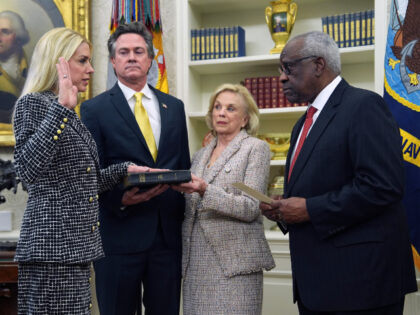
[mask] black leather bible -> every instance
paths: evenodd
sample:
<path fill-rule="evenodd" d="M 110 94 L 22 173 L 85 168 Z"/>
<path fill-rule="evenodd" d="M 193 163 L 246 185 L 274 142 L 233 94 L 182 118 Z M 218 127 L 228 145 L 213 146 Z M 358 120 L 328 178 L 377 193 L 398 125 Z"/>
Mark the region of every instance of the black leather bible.
<path fill-rule="evenodd" d="M 142 189 L 155 186 L 159 184 L 175 184 L 187 182 L 191 181 L 191 174 L 190 170 L 170 170 L 168 171 L 154 172 L 150 172 L 132 173 L 126 176 L 123 180 L 123 186 L 125 189 L 129 189 L 133 187 L 138 187 Z"/>

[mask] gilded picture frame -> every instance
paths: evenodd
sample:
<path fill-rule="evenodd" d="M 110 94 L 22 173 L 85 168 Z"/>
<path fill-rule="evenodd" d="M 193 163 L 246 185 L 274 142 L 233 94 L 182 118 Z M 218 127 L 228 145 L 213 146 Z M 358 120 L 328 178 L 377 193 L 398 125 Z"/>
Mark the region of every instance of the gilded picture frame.
<path fill-rule="evenodd" d="M 0 97 L 0 146 L 14 146 L 15 142 L 11 120 L 11 113 L 13 109 L 14 99 L 18 97 L 24 82 L 25 74 L 29 65 L 34 46 L 41 36 L 47 31 L 55 27 L 66 27 L 71 28 L 79 32 L 90 40 L 90 0 L 16 0 L 12 1 L 2 1 L 0 4 L 0 33 L 2 30 L 2 12 L 7 11 L 9 15 L 18 15 L 24 23 L 24 27 L 29 35 L 29 41 L 20 47 L 22 57 L 19 61 L 18 67 L 22 72 L 20 82 L 13 87 L 13 94 L 10 90 L 10 82 L 19 82 L 16 80 L 12 81 L 12 75 L 8 76 L 7 72 L 2 67 L 0 63 Z M 88 89 L 80 95 L 81 102 L 90 96 L 90 89 L 88 85 Z M 1 41 L 0 41 L 0 58 L 2 50 Z M 6 20 L 10 18 L 6 14 Z M 12 105 L 8 104 L 10 99 Z M 9 23 L 17 23 L 15 22 L 6 22 Z"/>

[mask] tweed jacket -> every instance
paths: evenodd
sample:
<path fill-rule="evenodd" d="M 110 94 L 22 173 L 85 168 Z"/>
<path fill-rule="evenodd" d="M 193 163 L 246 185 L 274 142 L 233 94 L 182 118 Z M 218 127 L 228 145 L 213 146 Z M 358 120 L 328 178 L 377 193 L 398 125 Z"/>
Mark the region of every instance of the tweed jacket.
<path fill-rule="evenodd" d="M 15 154 L 15 166 L 17 174 L 28 187 L 28 200 L 22 223 L 20 237 L 16 252 L 15 260 L 21 262 L 85 263 L 101 257 L 103 253 L 99 231 L 98 212 L 98 193 L 111 188 L 127 173 L 128 163 L 115 164 L 104 170 L 99 169 L 98 156 L 95 143 L 89 132 L 81 122 L 75 112 L 66 108 L 58 103 L 57 98 L 52 92 L 29 93 L 17 100 L 14 118 L 14 129 L 16 141 Z"/>
<path fill-rule="evenodd" d="M 259 209 L 259 202 L 230 185 L 236 182 L 241 182 L 261 192 L 265 192 L 268 181 L 270 154 L 268 145 L 264 142 L 247 134 L 245 131 L 241 131 L 228 145 L 204 177 L 203 174 L 216 143 L 216 138 L 208 145 L 197 152 L 193 157 L 191 171 L 198 176 L 203 178 L 209 184 L 202 198 L 197 192 L 186 196 L 186 211 L 183 226 L 183 276 L 189 263 L 190 239 L 194 221 L 200 225 L 206 239 L 212 248 L 220 264 L 224 274 L 228 277 L 272 269 L 275 265 L 264 232 L 261 213 Z"/>

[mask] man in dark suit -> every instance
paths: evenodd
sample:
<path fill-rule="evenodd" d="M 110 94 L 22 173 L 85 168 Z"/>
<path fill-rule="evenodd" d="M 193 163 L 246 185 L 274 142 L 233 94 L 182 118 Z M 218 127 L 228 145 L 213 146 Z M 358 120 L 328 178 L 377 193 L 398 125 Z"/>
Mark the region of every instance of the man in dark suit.
<path fill-rule="evenodd" d="M 280 76 L 285 94 L 290 102 L 309 102 L 307 113 L 299 119 L 291 134 L 291 145 L 286 162 L 284 195 L 275 199 L 271 204 L 260 203 L 260 208 L 268 218 L 278 222 L 283 232 L 289 232 L 293 279 L 294 301 L 298 303 L 300 314 L 326 314 L 330 315 L 369 314 L 402 314 L 405 294 L 417 290 L 405 213 L 401 201 L 404 191 L 404 172 L 401 149 L 401 141 L 398 128 L 382 97 L 372 92 L 351 86 L 340 77 L 341 68 L 338 47 L 328 35 L 320 32 L 312 32 L 300 35 L 289 41 L 280 56 Z"/>
<path fill-rule="evenodd" d="M 181 267 L 181 226 L 184 210 L 184 199 L 181 194 L 170 189 L 165 185 L 159 185 L 145 192 L 139 192 L 137 188 L 125 192 L 117 188 L 100 197 L 100 211 L 101 233 L 106 258 L 95 262 L 97 296 L 101 314 L 133 314 L 140 308 L 142 299 L 147 314 L 163 315 L 168 314 L 179 314 Z M 106 166 L 123 161 L 131 161 L 139 165 L 163 169 L 189 169 L 190 163 L 184 105 L 180 100 L 159 91 L 147 84 L 147 75 L 154 57 L 152 36 L 142 23 L 135 22 L 119 26 L 109 39 L 108 46 L 111 61 L 118 80 L 113 88 L 82 104 L 81 115 L 83 121 L 92 134 L 97 144 L 101 165 Z"/>

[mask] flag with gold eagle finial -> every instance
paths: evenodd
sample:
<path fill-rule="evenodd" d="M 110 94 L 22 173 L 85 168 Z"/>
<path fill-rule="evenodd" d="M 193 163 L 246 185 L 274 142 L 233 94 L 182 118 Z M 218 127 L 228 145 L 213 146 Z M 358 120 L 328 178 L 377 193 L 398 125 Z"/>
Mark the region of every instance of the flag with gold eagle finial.
<path fill-rule="evenodd" d="M 406 190 L 403 202 L 407 212 L 407 217 L 410 230 L 410 237 L 416 266 L 420 271 L 420 142 L 420 23 L 418 15 L 420 11 L 420 1 L 408 0 L 392 0 L 386 46 L 385 59 L 384 97 L 399 125 L 400 129 L 402 149 L 406 172 Z"/>
<path fill-rule="evenodd" d="M 111 35 L 119 25 L 123 23 L 130 23 L 135 21 L 139 21 L 146 25 L 146 26 L 153 35 L 153 48 L 155 53 L 155 57 L 150 68 L 148 76 L 148 83 L 162 92 L 169 93 L 165 60 L 163 51 L 162 30 L 162 25 L 158 0 L 113 0 L 112 14 L 111 16 L 110 29 Z M 108 77 L 107 88 L 111 88 L 117 80 L 111 64 L 109 62 L 108 71 Z"/>

